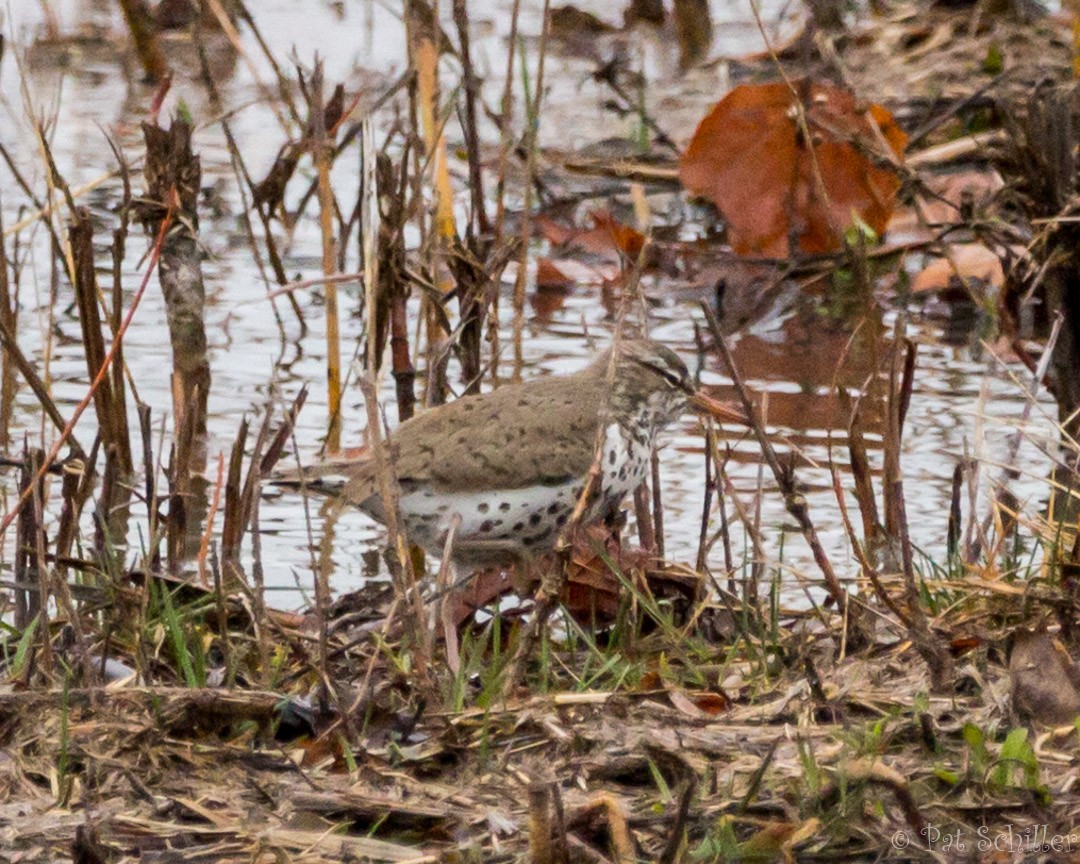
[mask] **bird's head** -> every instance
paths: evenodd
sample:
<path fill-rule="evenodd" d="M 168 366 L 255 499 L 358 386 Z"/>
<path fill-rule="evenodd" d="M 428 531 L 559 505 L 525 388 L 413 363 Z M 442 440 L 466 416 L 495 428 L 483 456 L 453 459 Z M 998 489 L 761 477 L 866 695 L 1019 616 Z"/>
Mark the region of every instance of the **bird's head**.
<path fill-rule="evenodd" d="M 647 410 L 657 428 L 664 427 L 691 409 L 698 413 L 710 415 L 721 421 L 744 421 L 743 415 L 732 405 L 707 396 L 699 390 L 684 363 L 675 351 L 655 341 L 646 339 L 623 339 L 618 343 L 612 390 L 613 407 L 621 405 L 628 411 Z"/>

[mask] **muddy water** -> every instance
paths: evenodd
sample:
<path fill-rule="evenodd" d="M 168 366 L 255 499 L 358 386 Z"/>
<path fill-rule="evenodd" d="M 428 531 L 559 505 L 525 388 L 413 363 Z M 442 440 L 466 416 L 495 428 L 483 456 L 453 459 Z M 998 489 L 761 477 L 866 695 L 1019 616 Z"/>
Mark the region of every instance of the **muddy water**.
<path fill-rule="evenodd" d="M 317 291 L 298 294 L 308 319 L 302 329 L 282 303 L 280 330 L 240 220 L 243 205 L 220 127 L 209 123 L 195 137 L 210 195 L 201 228 L 206 251 L 207 321 L 213 364 L 209 453 L 228 453 L 240 420 L 290 400 L 306 382 L 312 389 L 296 433 L 303 458 L 316 454 L 326 424 L 324 323 Z M 118 52 L 112 37 L 121 30 L 111 1 L 66 0 L 52 3 L 64 39 L 46 40 L 40 5 L 27 2 L 9 8 L 5 31 L 19 51 L 7 50 L 0 76 L 4 118 L 0 138 L 38 195 L 44 197 L 44 178 L 14 56 L 20 53 L 32 116 L 45 118 L 58 166 L 73 187 L 96 180 L 115 166 L 103 134 L 107 129 L 134 163 L 141 151 L 138 127 L 153 94 L 128 74 L 134 60 Z M 957 456 L 977 444 L 983 426 L 991 460 L 1004 455 L 1003 436 L 1014 428 L 1025 403 L 1015 367 L 992 367 L 974 339 L 945 343 L 941 327 L 917 316 L 914 335 L 920 344 L 920 365 L 903 448 L 914 540 L 940 559 L 945 535 L 950 478 Z M 830 437 L 842 437 L 843 424 L 831 394 L 837 366 L 854 324 L 812 307 L 781 306 L 737 334 L 738 360 L 752 389 L 767 393 L 771 433 L 780 446 L 799 446 L 805 465 L 799 473 L 824 542 L 841 574 L 855 574 L 826 469 Z M 328 80 L 344 80 L 350 92 L 378 93 L 403 67 L 404 47 L 399 19 L 383 3 L 263 0 L 251 7 L 276 58 L 309 64 L 316 51 L 326 60 Z M 48 372 L 61 410 L 68 414 L 86 391 L 86 372 L 70 288 L 61 281 L 53 303 L 48 237 L 40 222 L 19 232 L 20 344 Z M 568 149 L 635 134 L 635 121 L 601 110 L 610 94 L 589 78 L 595 62 L 575 46 L 548 59 L 541 143 Z M 670 38 L 592 39 L 586 53 L 623 51 L 648 72 L 647 102 L 677 139 L 685 140 L 699 116 L 729 85 L 729 68 L 721 61 L 679 78 Z M 555 303 L 532 303 L 524 348 L 527 375 L 561 374 L 580 368 L 609 337 L 613 321 L 593 288 L 578 288 Z M 270 495 L 261 509 L 262 553 L 273 606 L 303 605 L 312 584 L 312 566 L 327 523 L 316 504 L 308 512 L 294 495 Z M 221 44 L 211 45 L 211 62 L 246 162 L 253 176 L 263 177 L 285 136 L 263 96 L 271 78 L 250 34 L 244 33 L 245 61 Z M 667 551 L 673 560 L 693 560 L 698 542 L 702 500 L 702 438 L 689 417 L 667 436 L 662 456 Z M 141 400 L 151 406 L 155 424 L 168 428 L 170 358 L 161 297 L 154 279 L 126 339 L 126 359 Z M 722 391 L 728 383 L 714 357 L 696 361 L 693 321 L 701 316 L 693 292 L 672 293 L 662 279 L 645 279 L 651 303 L 650 332 L 701 365 L 702 383 Z M 346 513 L 333 527 L 333 587 L 343 592 L 361 585 L 381 540 L 380 529 L 360 513 Z M 510 2 L 472 3 L 478 72 L 489 77 L 487 96 L 495 104 L 504 72 Z M 802 539 L 779 530 L 789 524 L 771 478 L 765 475 L 762 523 L 772 561 L 785 564 L 785 585 L 796 591 L 790 569 L 817 577 Z M 746 4 L 715 2 L 716 57 L 759 51 L 760 40 Z M 300 279 L 320 273 L 318 228 L 311 217 L 300 223 L 287 243 L 286 269 Z M 730 474 L 748 507 L 758 483 L 757 447 L 744 437 L 732 436 Z M 1025 477 L 1015 489 L 1021 501 L 1038 508 L 1046 465 L 1029 443 L 1020 450 Z M 184 102 L 198 121 L 211 117 L 204 89 L 181 71 L 166 102 L 166 112 Z M 99 218 L 102 240 L 112 225 L 120 184 L 113 178 L 80 199 Z M 31 394 L 21 389 L 16 424 L 32 440 L 53 439 Z M 344 353 L 351 356 L 361 330 L 356 289 L 342 288 Z M 4 223 L 12 226 L 30 205 L 1 168 Z M 346 443 L 360 443 L 365 413 L 355 385 L 346 393 Z M 133 237 L 124 267 L 128 298 L 138 283 L 143 242 Z M 356 192 L 356 160 L 339 164 L 333 179 L 344 202 Z M 197 68 L 193 48 L 178 38 L 168 46 L 178 70 Z M 526 35 L 539 32 L 539 3 L 524 1 L 521 29 Z M 1033 432 L 1051 434 L 1052 405 L 1037 409 Z M 845 367 L 854 380 L 868 361 L 855 346 Z M 94 437 L 91 411 L 75 432 L 86 446 Z M 536 60 L 536 39 L 531 35 L 522 42 L 530 60 Z M 736 525 L 732 533 L 739 558 L 745 533 Z M 389 418 L 395 419 L 390 385 L 383 388 Z M 590 7 L 602 16 L 610 4 L 594 2 Z M 294 181 L 292 204 L 306 184 Z M 1 480 L 10 502 L 11 474 Z M 721 566 L 718 548 L 709 562 Z"/>

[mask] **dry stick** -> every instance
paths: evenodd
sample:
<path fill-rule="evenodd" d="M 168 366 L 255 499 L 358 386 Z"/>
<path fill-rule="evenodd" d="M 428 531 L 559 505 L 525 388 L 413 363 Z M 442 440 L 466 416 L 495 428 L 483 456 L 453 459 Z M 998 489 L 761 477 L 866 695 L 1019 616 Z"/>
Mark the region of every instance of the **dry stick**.
<path fill-rule="evenodd" d="M 242 206 L 242 219 L 256 266 L 265 285 L 270 283 L 256 238 L 250 213 L 252 207 L 248 198 L 249 193 L 254 195 L 255 185 L 251 177 L 227 119 L 222 116 L 221 125 L 235 175 L 244 182 L 237 184 Z M 212 110 L 219 114 L 222 109 L 222 100 L 210 68 L 209 60 L 201 36 L 201 30 L 197 29 L 195 34 L 199 57 L 200 76 L 208 93 Z M 268 252 L 275 277 L 283 286 L 288 281 L 273 241 L 268 215 L 261 206 L 256 208 L 264 229 Z M 274 292 L 267 292 L 283 343 L 285 339 L 283 322 L 274 300 Z M 288 300 L 300 324 L 304 326 L 303 315 L 294 297 L 289 296 Z"/>
<path fill-rule="evenodd" d="M 331 276 L 335 271 L 335 245 L 333 221 L 334 201 L 330 181 L 331 154 L 329 137 L 324 120 L 323 85 L 323 66 L 321 60 L 316 60 L 311 89 L 311 124 L 316 168 L 318 173 L 318 189 L 322 238 L 322 266 L 324 275 Z M 326 316 L 328 410 L 330 415 L 326 449 L 331 454 L 336 454 L 340 449 L 342 419 L 341 412 L 342 398 L 340 337 L 336 285 L 332 282 L 325 282 L 324 289 Z"/>
<path fill-rule="evenodd" d="M 423 142 L 427 164 L 431 167 L 434 210 L 430 227 L 427 219 L 420 218 L 421 236 L 420 255 L 438 286 L 439 300 L 434 299 L 425 294 L 421 299 L 421 313 L 417 323 L 417 356 L 420 352 L 419 335 L 423 327 L 427 337 L 426 355 L 428 364 L 427 405 L 438 405 L 445 402 L 449 388 L 446 379 L 445 365 L 438 360 L 439 353 L 445 353 L 449 327 L 441 313 L 440 300 L 454 288 L 447 266 L 456 230 L 443 124 L 450 116 L 441 117 L 439 109 L 439 68 L 440 30 L 415 11 L 422 8 L 409 3 L 404 20 L 410 66 L 415 73 L 414 86 L 410 91 L 414 135 Z M 414 193 L 417 199 L 422 198 L 424 174 L 418 169 L 414 174 Z"/>
<path fill-rule="evenodd" d="M 28 507 L 18 518 L 15 542 L 15 558 L 13 571 L 15 586 L 15 604 L 14 619 L 15 627 L 20 631 L 28 627 L 39 609 L 39 596 L 31 590 L 30 571 L 34 556 L 34 510 Z M 23 457 L 19 482 L 21 490 L 28 491 L 34 482 L 33 475 L 37 469 L 34 452 L 28 448 L 24 436 Z"/>
<path fill-rule="evenodd" d="M 0 155 L 20 188 L 39 213 L 44 211 L 46 207 L 39 199 L 18 168 L 6 147 L 0 144 Z M 54 248 L 58 250 L 62 248 L 62 243 L 51 220 L 47 220 L 45 224 L 54 244 Z M 6 232 L 0 232 L 0 236 L 7 236 Z"/>
<path fill-rule="evenodd" d="M 536 80 L 532 104 L 526 107 L 526 118 L 527 124 L 524 139 L 526 154 L 526 165 L 520 234 L 520 251 L 514 289 L 513 302 L 514 366 L 513 379 L 520 382 L 523 363 L 523 353 L 522 340 L 524 328 L 525 284 L 532 227 L 531 216 L 533 180 L 536 169 L 538 143 L 537 138 L 540 111 L 542 102 L 545 61 L 550 30 L 550 0 L 544 0 L 543 13 L 543 23 L 540 40 Z"/>
<path fill-rule="evenodd" d="M 224 453 L 219 451 L 217 475 L 212 498 L 206 519 L 206 523 L 197 559 L 197 567 L 200 580 L 204 586 L 209 586 L 206 570 L 206 562 L 210 547 L 216 515 L 219 508 L 222 488 L 224 480 Z"/>
<path fill-rule="evenodd" d="M 654 447 L 651 456 L 652 512 L 652 520 L 654 525 L 655 549 L 658 560 L 663 562 L 665 557 L 664 522 L 661 490 L 659 456 Z"/>
<path fill-rule="evenodd" d="M 1030 418 L 1040 385 L 1046 376 L 1054 348 L 1063 327 L 1063 316 L 1059 309 L 1053 323 L 1052 329 L 1036 369 L 1032 375 L 1030 386 L 1020 419 L 1014 432 L 1010 437 L 1008 450 L 1004 460 L 1005 468 L 993 494 L 991 508 L 983 520 L 981 533 L 982 537 L 989 536 L 990 529 L 993 524 L 995 513 L 999 512 L 1003 504 L 1002 497 L 1008 490 L 1007 484 L 1014 482 L 1020 477 L 1020 471 L 1015 467 L 1025 428 Z M 981 543 L 977 540 L 970 559 L 974 560 L 981 550 Z"/>
<path fill-rule="evenodd" d="M 520 11 L 521 0 L 514 0 L 511 15 L 510 29 L 507 46 L 507 65 L 500 105 L 499 129 L 500 133 L 500 144 L 497 173 L 496 192 L 496 211 L 494 229 L 495 242 L 502 244 L 506 210 L 505 199 L 506 174 L 509 164 L 509 156 L 513 146 L 510 132 L 513 113 L 513 87 L 517 42 L 517 30 Z"/>
<path fill-rule="evenodd" d="M 90 403 L 109 370 L 148 285 L 154 268 L 157 264 L 165 237 L 173 219 L 175 201 L 171 201 L 153 246 L 144 276 L 133 298 L 127 314 L 116 333 L 109 351 L 104 360 L 87 393 L 76 407 L 71 418 L 65 426 L 60 436 L 53 445 L 34 479 L 34 483 L 42 478 L 70 436 L 75 426 Z M 0 522 L 0 538 L 4 535 L 22 508 L 30 497 L 32 489 L 28 488 L 20 496 L 14 508 L 9 511 Z"/>
<path fill-rule="evenodd" d="M 10 427 L 17 385 L 11 354 L 5 346 L 6 340 L 0 340 L 2 351 L 0 374 L 0 450 L 7 451 L 11 445 Z M 17 328 L 18 296 L 11 293 L 11 281 L 9 277 L 9 262 L 6 245 L 2 238 L 3 217 L 0 203 L 0 322 L 7 332 L 14 332 Z M 19 283 L 16 278 L 16 290 Z"/>
<path fill-rule="evenodd" d="M 908 342 L 908 349 L 902 358 L 899 350 L 894 350 L 890 371 L 888 408 L 884 446 L 886 470 L 884 493 L 887 513 L 890 506 L 895 514 L 897 535 L 900 542 L 906 601 L 910 618 L 909 634 L 917 650 L 927 664 L 931 677 L 931 688 L 939 693 L 952 688 L 953 664 L 947 645 L 931 631 L 926 615 L 923 609 L 914 571 L 912 546 L 909 535 L 902 475 L 899 456 L 904 411 L 913 385 L 915 343 Z M 897 348 L 907 339 L 903 336 L 904 318 L 901 314 L 896 323 L 894 341 Z M 898 380 L 901 372 L 903 362 L 903 378 Z"/>
<path fill-rule="evenodd" d="M 708 526 L 712 505 L 712 498 L 716 485 L 712 464 L 712 449 L 715 443 L 715 433 L 712 418 L 706 418 L 706 441 L 704 451 L 704 490 L 702 512 L 697 553 L 695 561 L 695 569 L 699 574 L 705 571 L 707 552 Z"/>
<path fill-rule="evenodd" d="M 468 16 L 466 0 L 453 0 L 453 16 L 458 35 L 464 87 L 464 120 L 461 124 L 465 140 L 469 171 L 469 181 L 474 221 L 480 234 L 485 235 L 491 230 L 485 207 L 484 190 L 480 158 L 480 144 L 477 128 L 477 117 L 476 104 L 480 86 L 471 59 Z"/>
<path fill-rule="evenodd" d="M 89 211 L 78 209 L 68 232 L 74 265 L 74 281 L 88 374 L 93 374 L 101 365 L 105 352 L 98 297 L 93 244 L 93 226 Z M 116 470 L 125 478 L 130 476 L 133 470 L 130 442 L 127 437 L 126 423 L 121 427 L 121 421 L 126 419 L 126 407 L 115 389 L 116 375 L 106 379 L 95 394 L 94 402 L 106 458 L 106 471 L 115 474 Z M 111 509 L 115 501 L 112 495 L 102 496 L 106 509 Z"/>
<path fill-rule="evenodd" d="M 451 565 L 453 546 L 461 521 L 460 513 L 454 513 L 447 533 L 437 578 L 437 585 L 443 597 L 439 607 L 440 617 L 444 635 L 447 664 L 455 678 L 460 674 L 461 664 L 457 630 L 452 611 L 451 600 L 453 596 L 451 574 Z"/>
<path fill-rule="evenodd" d="M 423 686 L 430 685 L 430 662 L 432 655 L 432 635 L 428 629 L 423 600 L 419 591 L 399 513 L 399 489 L 392 461 L 382 433 L 381 419 L 379 415 L 374 367 L 369 367 L 367 375 L 358 381 L 363 394 L 367 412 L 369 442 L 375 463 L 380 497 L 383 505 L 384 519 L 393 554 L 389 561 L 398 597 L 404 603 L 412 602 L 414 642 L 418 649 L 416 666 Z"/>
<path fill-rule="evenodd" d="M 787 511 L 798 523 L 824 579 L 826 589 L 842 613 L 846 609 L 848 594 L 843 588 L 821 544 L 809 513 L 805 499 L 797 489 L 793 470 L 783 468 L 756 414 L 753 403 L 743 383 L 715 316 L 708 302 L 703 301 L 701 305 L 718 350 L 731 376 L 737 393 L 756 436 L 764 456 L 783 494 Z"/>
<path fill-rule="evenodd" d="M 836 226 L 824 180 L 814 144 L 815 139 L 810 130 L 802 95 L 787 74 L 765 30 L 758 6 L 757 0 L 750 0 L 750 5 L 757 27 L 772 61 L 782 79 L 794 98 L 795 119 L 800 133 L 803 137 L 804 145 L 809 156 L 816 191 L 831 228 L 835 232 L 844 226 Z"/>
<path fill-rule="evenodd" d="M 734 560 L 730 535 L 730 529 L 726 506 L 725 485 L 718 482 L 720 477 L 725 476 L 727 460 L 730 456 L 730 447 L 727 448 L 724 459 L 718 462 L 716 449 L 717 445 L 714 432 L 713 443 L 714 483 L 717 488 L 717 494 L 721 520 L 720 533 L 723 547 L 725 567 L 727 574 L 728 591 L 732 596 L 736 596 L 736 582 Z"/>
<path fill-rule="evenodd" d="M 38 581 L 38 613 L 40 617 L 38 624 L 41 639 L 42 669 L 47 674 L 52 673 L 53 663 L 49 617 L 50 580 L 45 547 L 43 502 L 44 484 L 35 480 L 30 486 L 33 506 L 29 511 L 33 523 L 35 568 Z M 31 455 L 31 467 L 42 458 L 42 451 L 36 448 Z"/>
<path fill-rule="evenodd" d="M 830 469 L 832 476 L 834 493 L 837 499 L 843 523 L 856 558 L 870 582 L 879 600 L 906 626 L 910 626 L 910 617 L 895 602 L 881 582 L 878 572 L 867 556 L 862 545 L 858 540 L 846 503 L 839 470 L 830 460 Z"/>
<path fill-rule="evenodd" d="M 11 360 L 35 395 L 45 413 L 59 431 L 63 432 L 69 424 L 59 411 L 44 382 L 22 352 L 17 343 L 15 335 L 2 315 L 0 315 L 0 341 Z M 86 453 L 75 437 L 69 433 L 72 448 L 78 455 Z"/>
<path fill-rule="evenodd" d="M 737 517 L 743 524 L 750 538 L 754 549 L 755 561 L 763 570 L 769 561 L 760 527 L 750 515 L 738 495 L 725 470 L 721 467 L 720 474 L 723 487 L 731 501 Z M 812 595 L 809 586 L 801 574 L 793 570 L 813 612 L 824 627 L 827 623 Z M 752 578 L 751 585 L 746 587 L 742 601 L 744 606 L 759 611 L 760 601 L 757 589 L 757 582 Z M 729 586 L 733 588 L 733 578 L 729 576 Z M 759 493 L 756 499 L 759 503 L 761 497 Z M 735 594 L 734 589 L 730 593 Z"/>

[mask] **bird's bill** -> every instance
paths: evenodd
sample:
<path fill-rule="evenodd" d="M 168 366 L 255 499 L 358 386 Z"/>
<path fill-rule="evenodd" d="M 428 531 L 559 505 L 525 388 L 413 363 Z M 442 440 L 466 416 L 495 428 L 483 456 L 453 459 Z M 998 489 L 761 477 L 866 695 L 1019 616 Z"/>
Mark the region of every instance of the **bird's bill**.
<path fill-rule="evenodd" d="M 690 405 L 696 412 L 710 416 L 720 422 L 746 423 L 747 419 L 742 410 L 733 402 L 714 399 L 697 390 L 690 397 Z"/>

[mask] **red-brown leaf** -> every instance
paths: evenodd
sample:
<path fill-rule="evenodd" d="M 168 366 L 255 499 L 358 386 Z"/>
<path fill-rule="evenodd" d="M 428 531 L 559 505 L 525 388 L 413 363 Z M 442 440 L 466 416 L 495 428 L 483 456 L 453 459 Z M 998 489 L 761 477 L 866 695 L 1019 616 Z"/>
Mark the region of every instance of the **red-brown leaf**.
<path fill-rule="evenodd" d="M 699 125 L 680 163 L 680 180 L 689 191 L 710 199 L 724 214 L 732 247 L 742 255 L 787 257 L 795 250 L 789 249 L 789 235 L 797 239 L 798 250 L 807 253 L 829 252 L 842 245 L 845 230 L 853 224 L 855 215 L 880 235 L 888 223 L 900 182 L 894 171 L 874 165 L 862 153 L 881 149 L 870 122 L 876 123 L 894 155 L 901 156 L 907 139 L 887 111 L 876 104 L 862 110 L 851 93 L 823 83 L 796 82 L 813 145 L 808 147 L 799 128 L 796 100 L 787 83 L 739 86 L 722 99 Z"/>

